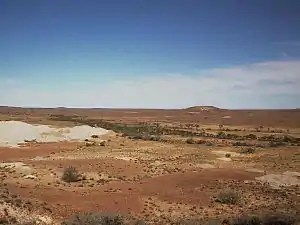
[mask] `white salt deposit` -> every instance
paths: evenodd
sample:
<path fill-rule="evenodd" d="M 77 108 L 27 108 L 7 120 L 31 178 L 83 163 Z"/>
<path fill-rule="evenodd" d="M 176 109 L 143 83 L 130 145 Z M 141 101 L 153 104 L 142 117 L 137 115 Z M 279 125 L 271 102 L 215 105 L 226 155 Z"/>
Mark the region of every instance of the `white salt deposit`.
<path fill-rule="evenodd" d="M 268 174 L 260 177 L 256 177 L 256 181 L 257 180 L 268 183 L 272 188 L 278 189 L 282 186 L 287 186 L 300 185 L 300 180 L 294 175 L 298 173 L 296 172 L 297 173 L 292 173 L 274 174 Z"/>
<path fill-rule="evenodd" d="M 98 128 L 92 127 L 85 125 L 72 127 L 60 128 L 51 127 L 47 125 L 33 125 L 22 122 L 16 121 L 0 121 L 0 146 L 12 147 L 16 147 L 21 144 L 27 141 L 31 141 L 35 140 L 38 142 L 46 142 L 69 141 L 78 141 L 83 140 L 89 138 L 93 135 L 98 135 L 100 136 L 105 134 L 109 131 L 102 128 Z"/>

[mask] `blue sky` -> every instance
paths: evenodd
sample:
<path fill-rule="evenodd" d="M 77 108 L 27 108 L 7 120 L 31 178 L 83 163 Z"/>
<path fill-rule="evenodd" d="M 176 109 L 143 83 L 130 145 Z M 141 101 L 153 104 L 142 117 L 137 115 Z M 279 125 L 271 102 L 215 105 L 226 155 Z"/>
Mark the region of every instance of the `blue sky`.
<path fill-rule="evenodd" d="M 294 108 L 300 106 L 300 94 L 298 90 L 300 86 L 300 2 L 293 0 L 175 0 L 84 0 L 26 0 L 1 0 L 0 8 L 0 105 L 34 106 L 47 107 L 63 106 L 74 107 L 120 107 L 175 108 L 187 107 L 191 105 L 214 105 L 226 108 Z"/>

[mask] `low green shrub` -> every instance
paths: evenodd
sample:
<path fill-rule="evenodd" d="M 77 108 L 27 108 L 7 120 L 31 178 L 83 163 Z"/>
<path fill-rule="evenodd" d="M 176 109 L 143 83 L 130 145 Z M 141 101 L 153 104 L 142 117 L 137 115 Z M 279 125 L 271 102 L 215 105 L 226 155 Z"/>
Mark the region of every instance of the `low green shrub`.
<path fill-rule="evenodd" d="M 81 175 L 75 167 L 69 166 L 71 167 L 66 168 L 63 173 L 62 178 L 62 180 L 69 183 L 72 182 L 76 182 L 80 180 L 81 179 Z"/>
<path fill-rule="evenodd" d="M 225 139 L 227 137 L 225 132 L 220 131 L 220 132 L 217 133 L 216 137 L 218 138 Z"/>
<path fill-rule="evenodd" d="M 240 151 L 241 154 L 251 154 L 255 153 L 256 149 L 254 148 L 248 147 L 250 148 L 245 148 Z"/>
<path fill-rule="evenodd" d="M 75 215 L 65 222 L 62 223 L 62 225 L 125 225 L 124 219 L 121 215 L 115 214 L 111 214 L 93 213 L 85 213 L 81 214 Z"/>
<path fill-rule="evenodd" d="M 219 194 L 216 199 L 216 202 L 224 204 L 238 204 L 240 201 L 240 197 L 238 193 L 233 191 L 228 190 L 230 191 L 226 191 L 219 193 Z"/>

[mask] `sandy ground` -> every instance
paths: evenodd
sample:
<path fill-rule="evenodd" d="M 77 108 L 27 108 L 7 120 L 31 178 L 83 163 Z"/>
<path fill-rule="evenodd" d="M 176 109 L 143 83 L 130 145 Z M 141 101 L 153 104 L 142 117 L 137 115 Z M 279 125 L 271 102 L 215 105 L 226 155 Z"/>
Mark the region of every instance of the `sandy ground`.
<path fill-rule="evenodd" d="M 98 139 L 93 140 L 97 144 L 88 146 L 83 142 L 28 143 L 20 148 L 0 147 L 0 192 L 2 207 L 11 208 L 17 213 L 19 209 L 25 215 L 30 213 L 47 219 L 48 223 L 59 223 L 75 213 L 80 212 L 117 212 L 148 221 L 152 224 L 170 224 L 184 216 L 190 218 L 199 218 L 206 221 L 212 218 L 229 218 L 246 213 L 284 211 L 295 213 L 300 210 L 300 176 L 300 151 L 299 146 L 287 146 L 276 148 L 258 148 L 254 154 L 240 154 L 241 147 L 234 147 L 219 139 L 219 144 L 211 146 L 196 144 L 188 144 L 184 141 L 188 137 L 178 137 L 170 135 L 164 138 L 173 141 L 156 141 L 134 140 L 111 132 Z M 69 166 L 75 166 L 87 179 L 72 183 L 67 183 L 61 180 L 62 172 Z M 215 201 L 219 193 L 231 189 L 239 194 L 240 200 L 238 204 L 221 204 Z M 245 133 L 253 133 L 256 127 L 247 125 Z M 56 122 L 55 126 L 65 126 L 65 122 Z M 217 123 L 205 128 L 217 129 Z M 106 140 L 104 146 L 98 145 L 102 140 Z"/>

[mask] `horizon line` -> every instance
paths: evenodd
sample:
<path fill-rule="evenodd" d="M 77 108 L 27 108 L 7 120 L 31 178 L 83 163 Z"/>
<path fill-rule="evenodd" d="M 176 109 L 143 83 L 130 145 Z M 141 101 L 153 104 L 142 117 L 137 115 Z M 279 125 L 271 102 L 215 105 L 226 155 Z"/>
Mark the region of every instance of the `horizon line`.
<path fill-rule="evenodd" d="M 0 105 L 0 108 L 11 108 L 32 109 L 74 109 L 99 110 L 103 109 L 106 110 L 193 110 L 194 107 L 196 111 L 200 109 L 201 108 L 211 108 L 211 110 L 296 110 L 300 110 L 300 107 L 292 108 L 220 108 L 216 106 L 199 105 L 182 108 L 160 108 L 134 107 L 130 107 L 126 108 L 122 107 L 68 107 L 62 106 L 52 107 L 24 106 L 18 106 Z M 206 111 L 206 110 L 202 110 L 202 111 Z M 209 110 L 207 110 L 207 111 L 211 111 Z"/>

